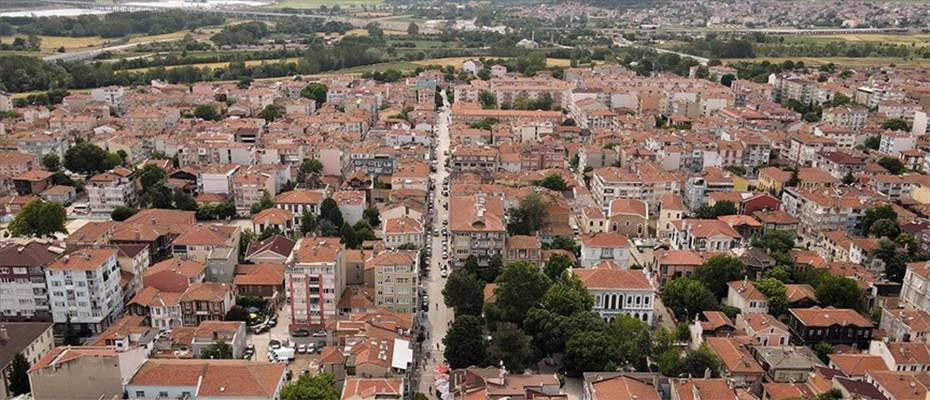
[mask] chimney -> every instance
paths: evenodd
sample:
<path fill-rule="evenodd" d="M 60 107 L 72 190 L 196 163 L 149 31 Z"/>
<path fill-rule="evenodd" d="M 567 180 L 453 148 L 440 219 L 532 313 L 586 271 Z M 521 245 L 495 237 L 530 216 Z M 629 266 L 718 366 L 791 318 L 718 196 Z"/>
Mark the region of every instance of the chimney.
<path fill-rule="evenodd" d="M 0 341 L 7 341 L 10 339 L 8 331 L 6 325 L 0 325 Z"/>

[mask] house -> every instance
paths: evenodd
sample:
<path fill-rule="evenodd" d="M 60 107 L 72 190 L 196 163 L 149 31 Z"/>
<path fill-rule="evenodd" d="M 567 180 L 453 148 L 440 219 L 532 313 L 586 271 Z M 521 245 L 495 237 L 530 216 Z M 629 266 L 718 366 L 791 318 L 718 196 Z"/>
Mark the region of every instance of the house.
<path fill-rule="evenodd" d="M 182 233 L 172 242 L 172 253 L 177 257 L 184 257 L 188 259 L 202 262 L 206 262 L 216 251 L 226 249 L 233 249 L 236 254 L 238 251 L 240 229 L 236 226 L 211 224 L 209 225 L 200 225 L 193 227 Z"/>
<path fill-rule="evenodd" d="M 180 301 L 181 292 L 175 292 L 163 291 L 151 286 L 146 286 L 141 289 L 133 298 L 128 301 L 126 306 L 129 314 L 148 318 L 153 328 L 162 330 L 173 329 L 182 326 L 182 315 Z"/>
<path fill-rule="evenodd" d="M 782 346 L 788 345 L 791 338 L 789 328 L 772 315 L 763 313 L 755 313 L 751 314 L 738 314 L 736 318 L 736 327 L 743 330 L 747 335 L 763 346 L 774 345 Z"/>
<path fill-rule="evenodd" d="M 622 268 L 628 268 L 632 265 L 631 248 L 631 244 L 627 237 L 616 233 L 608 232 L 606 233 L 596 233 L 592 235 L 586 235 L 581 238 L 581 256 L 580 263 L 582 267 L 589 268 L 599 264 L 603 261 L 609 261 Z"/>
<path fill-rule="evenodd" d="M 709 348 L 715 353 L 722 363 L 723 374 L 727 377 L 731 386 L 737 388 L 747 388 L 756 393 L 760 390 L 764 371 L 762 367 L 752 356 L 746 346 L 748 337 L 709 337 L 705 339 Z"/>
<path fill-rule="evenodd" d="M 232 352 L 233 359 L 240 359 L 246 347 L 246 329 L 245 322 L 241 321 L 217 321 L 203 321 L 193 329 L 190 349 L 195 358 L 203 358 L 202 352 L 215 343 L 220 342 L 228 344 Z"/>
<path fill-rule="evenodd" d="M 734 324 L 724 313 L 717 311 L 703 311 L 700 315 L 696 315 L 695 319 L 689 327 L 692 349 L 696 349 L 704 342 L 707 337 L 722 337 L 731 336 L 736 329 Z"/>
<path fill-rule="evenodd" d="M 793 216 L 782 210 L 772 210 L 770 211 L 756 211 L 752 213 L 753 217 L 762 224 L 762 234 L 764 235 L 770 232 L 777 231 L 786 231 L 796 235 L 800 221 L 797 217 Z"/>
<path fill-rule="evenodd" d="M 705 399 L 726 400 L 739 400 L 749 395 L 744 389 L 735 389 L 730 387 L 725 379 L 712 379 L 706 378 L 702 379 L 692 378 L 676 378 L 670 380 L 670 400 L 701 400 Z"/>
<path fill-rule="evenodd" d="M 480 71 L 484 68 L 484 64 L 480 60 L 476 59 L 470 59 L 463 62 L 463 71 L 470 73 L 474 76 L 477 76 Z"/>
<path fill-rule="evenodd" d="M 10 374 L 12 370 L 12 361 L 17 354 L 22 354 L 30 365 L 34 365 L 47 353 L 54 347 L 53 323 L 49 322 L 9 322 L 0 324 L 0 399 L 8 399 L 13 397 L 9 389 L 10 381 Z"/>
<path fill-rule="evenodd" d="M 767 296 L 757 289 L 753 283 L 744 278 L 743 280 L 729 282 L 727 296 L 725 300 L 725 304 L 733 307 L 739 308 L 743 316 L 744 315 L 757 313 L 768 314 L 768 300 Z"/>
<path fill-rule="evenodd" d="M 58 400 L 65 399 L 84 400 L 117 399 L 122 398 L 124 391 L 124 383 L 129 381 L 132 375 L 146 359 L 146 351 L 143 347 L 127 351 L 119 351 L 107 347 L 95 346 L 60 346 L 49 351 L 30 368 L 29 375 L 33 399 L 38 400 Z"/>
<path fill-rule="evenodd" d="M 450 375 L 450 381 L 449 392 L 456 398 L 489 398 L 494 399 L 509 398 L 515 400 L 527 400 L 541 398 L 560 400 L 567 399 L 567 395 L 563 394 L 561 390 L 558 377 L 554 374 L 509 374 L 505 369 L 493 367 L 479 368 L 475 367 L 453 370 Z"/>
<path fill-rule="evenodd" d="M 693 275 L 696 270 L 705 260 L 705 254 L 697 251 L 685 250 L 659 250 L 655 252 L 656 268 L 657 273 L 656 278 L 660 289 L 665 287 L 667 283 L 676 278 L 683 277 L 687 277 Z"/>
<path fill-rule="evenodd" d="M 583 400 L 660 400 L 660 396 L 656 386 L 654 380 L 644 379 L 612 372 L 598 373 L 584 373 L 584 385 Z"/>
<path fill-rule="evenodd" d="M 284 264 L 280 263 L 270 263 L 246 264 L 238 264 L 235 269 L 233 281 L 237 296 L 252 296 L 266 299 L 273 307 L 285 300 L 284 268 Z"/>
<path fill-rule="evenodd" d="M 418 251 L 385 251 L 378 254 L 366 261 L 365 270 L 374 270 L 375 304 L 378 308 L 384 308 L 399 313 L 416 313 L 417 305 L 420 259 Z"/>
<path fill-rule="evenodd" d="M 711 220 L 699 219 L 685 219 L 673 223 L 672 242 L 672 248 L 676 250 L 689 250 L 711 252 L 723 252 L 735 248 L 742 241 L 742 236 L 732 227 L 723 221 L 715 219 Z"/>
<path fill-rule="evenodd" d="M 113 322 L 118 319 L 123 309 L 123 296 L 120 284 L 119 266 L 117 262 L 118 253 L 115 248 L 86 248 L 61 257 L 48 265 L 45 272 L 52 318 L 58 328 L 63 329 L 65 324 L 69 319 L 80 336 L 91 336 L 102 332 Z"/>
<path fill-rule="evenodd" d="M 901 290 L 900 301 L 919 310 L 926 312 L 930 312 L 930 290 L 927 289 L 930 284 L 930 263 L 926 262 L 915 262 L 907 264 Z"/>
<path fill-rule="evenodd" d="M 870 371 L 866 373 L 865 382 L 870 384 L 875 387 L 882 396 L 889 400 L 920 399 L 924 399 L 927 395 L 930 384 L 930 375 L 926 372 L 919 373 L 892 371 Z"/>
<path fill-rule="evenodd" d="M 808 309 L 789 308 L 789 317 L 788 324 L 795 342 L 807 345 L 811 345 L 823 342 L 835 345 L 842 344 L 865 348 L 871 339 L 874 328 L 871 322 L 852 309 L 839 309 L 831 307 L 821 308 L 816 306 Z"/>
<path fill-rule="evenodd" d="M 810 348 L 805 346 L 776 346 L 771 344 L 767 346 L 755 346 L 752 350 L 752 354 L 766 372 L 766 377 L 768 381 L 779 383 L 788 383 L 807 382 L 817 366 L 822 366 L 822 362 Z"/>
<path fill-rule="evenodd" d="M 222 283 L 212 282 L 203 282 L 190 285 L 179 297 L 181 308 L 183 326 L 198 326 L 204 321 L 223 320 L 234 304 L 234 293 L 231 286 Z"/>
<path fill-rule="evenodd" d="M 130 400 L 146 400 L 168 398 L 214 399 L 242 399 L 271 400 L 278 399 L 282 388 L 286 383 L 286 365 L 279 363 L 270 363 L 240 360 L 170 360 L 152 359 L 145 362 L 126 384 L 125 392 Z"/>
<path fill-rule="evenodd" d="M 296 245 L 296 242 L 281 235 L 274 235 L 262 241 L 251 241 L 248 245 L 245 252 L 245 260 L 255 263 L 261 263 L 265 262 L 283 264 L 287 261 Z"/>
<path fill-rule="evenodd" d="M 664 240 L 670 237 L 673 231 L 672 225 L 674 221 L 678 221 L 682 219 L 686 210 L 683 203 L 683 199 L 679 195 L 670 193 L 664 195 L 660 198 L 657 227 L 657 237 Z"/>
<path fill-rule="evenodd" d="M 921 310 L 903 308 L 899 309 L 884 307 L 883 306 L 879 328 L 885 332 L 885 337 L 891 341 L 918 342 L 928 343 L 930 340 L 930 315 Z"/>
<path fill-rule="evenodd" d="M 889 371 L 915 372 L 926 372 L 930 371 L 930 345 L 922 342 L 889 342 L 876 340 L 871 342 L 868 353 L 880 358 Z M 878 367 L 874 370 L 880 370 Z"/>
<path fill-rule="evenodd" d="M 523 235 L 513 235 L 506 238 L 504 255 L 503 259 L 504 265 L 518 261 L 525 261 L 538 266 L 543 266 L 542 250 L 542 246 L 540 242 L 536 237 Z"/>
<path fill-rule="evenodd" d="M 73 200 L 77 197 L 77 192 L 75 187 L 62 185 L 53 185 L 39 194 L 42 199 L 46 201 L 56 203 L 65 206 L 70 205 Z"/>
<path fill-rule="evenodd" d="M 24 245 L 10 244 L 0 247 L 0 283 L 0 289 L 12 295 L 0 296 L 0 322 L 53 321 L 48 299 L 45 270 L 46 266 L 59 258 L 65 250 L 61 248 L 36 239 Z"/>
<path fill-rule="evenodd" d="M 53 184 L 52 179 L 55 174 L 51 172 L 40 170 L 31 170 L 20 173 L 12 178 L 14 186 L 18 194 L 23 196 L 35 194 L 37 195 L 54 185 Z"/>
<path fill-rule="evenodd" d="M 610 261 L 602 261 L 591 268 L 576 268 L 571 270 L 581 281 L 595 300 L 593 310 L 608 322 L 620 315 L 627 315 L 650 324 L 652 323 L 655 304 L 656 290 L 643 272 L 639 270 L 622 269 Z"/>
<path fill-rule="evenodd" d="M 833 369 L 839 370 L 849 378 L 856 380 L 864 380 L 866 373 L 870 371 L 885 371 L 889 370 L 885 364 L 881 356 L 873 354 L 848 354 L 844 353 L 840 354 L 829 354 L 830 361 L 828 366 Z"/>
<path fill-rule="evenodd" d="M 274 202 L 276 207 L 289 211 L 295 215 L 295 224 L 299 224 L 299 218 L 305 210 L 313 215 L 318 216 L 319 214 L 320 205 L 323 201 L 324 195 L 322 191 L 303 189 L 297 189 L 290 191 L 281 193 L 274 197 Z"/>
<path fill-rule="evenodd" d="M 350 377 L 342 384 L 341 400 L 399 400 L 403 398 L 404 390 L 404 384 L 403 379 L 395 378 L 369 379 Z"/>
<path fill-rule="evenodd" d="M 383 238 L 385 246 L 389 248 L 394 249 L 407 245 L 411 245 L 415 248 L 423 248 L 425 237 L 423 225 L 418 221 L 408 217 L 400 217 L 383 221 Z"/>
<path fill-rule="evenodd" d="M 253 228 L 253 232 L 260 233 L 264 232 L 269 229 L 287 235 L 292 234 L 296 228 L 294 224 L 295 218 L 294 214 L 287 210 L 273 207 L 262 210 L 255 214 L 251 217 Z"/>
<path fill-rule="evenodd" d="M 618 198 L 610 202 L 608 218 L 609 232 L 614 232 L 627 237 L 637 237 L 641 238 L 649 236 L 648 222 L 649 218 L 649 213 L 648 206 L 644 201 L 632 199 Z"/>
<path fill-rule="evenodd" d="M 786 294 L 788 302 L 789 308 L 808 308 L 818 304 L 815 288 L 808 284 L 785 284 Z"/>
<path fill-rule="evenodd" d="M 367 195 L 365 191 L 357 190 L 342 190 L 334 193 L 332 197 L 336 202 L 345 222 L 353 226 L 358 222 L 363 219 L 363 215 L 367 204 Z"/>
<path fill-rule="evenodd" d="M 152 287 L 165 292 L 183 293 L 190 285 L 203 282 L 206 276 L 206 266 L 204 263 L 186 259 L 178 258 L 171 258 L 152 265 L 146 270 L 143 276 L 143 287 Z"/>

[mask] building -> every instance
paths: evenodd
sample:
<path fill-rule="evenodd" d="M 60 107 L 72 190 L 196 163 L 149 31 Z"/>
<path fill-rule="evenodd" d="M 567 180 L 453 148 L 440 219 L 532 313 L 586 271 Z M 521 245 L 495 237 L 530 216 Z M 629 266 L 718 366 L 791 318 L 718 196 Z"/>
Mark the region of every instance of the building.
<path fill-rule="evenodd" d="M 147 317 L 152 327 L 161 330 L 173 329 L 182 326 L 183 322 L 183 316 L 181 311 L 180 298 L 181 292 L 170 292 L 162 291 L 152 286 L 146 286 L 139 291 L 127 304 L 128 314 Z"/>
<path fill-rule="evenodd" d="M 608 322 L 613 320 L 619 315 L 626 315 L 643 321 L 651 325 L 653 320 L 655 297 L 656 290 L 643 272 L 639 270 L 622 269 L 610 261 L 603 261 L 592 268 L 580 268 L 572 269 L 572 273 L 579 277 L 595 300 L 593 310 Z"/>
<path fill-rule="evenodd" d="M 723 371 L 722 375 L 727 376 L 727 380 L 733 387 L 740 388 L 747 388 L 754 392 L 759 392 L 764 374 L 763 368 L 752 356 L 746 346 L 747 338 L 731 337 L 708 337 L 706 340 L 707 345 L 717 356 L 721 362 Z"/>
<path fill-rule="evenodd" d="M 543 266 L 543 252 L 541 242 L 536 237 L 523 235 L 508 236 L 506 241 L 504 258 L 503 256 L 504 265 L 518 261 L 525 261 L 538 266 Z"/>
<path fill-rule="evenodd" d="M 384 308 L 399 313 L 415 313 L 418 308 L 417 300 L 418 296 L 419 259 L 419 251 L 388 251 L 379 253 L 365 262 L 365 270 L 374 270 L 375 305 L 380 308 Z"/>
<path fill-rule="evenodd" d="M 741 315 L 760 313 L 764 314 L 768 313 L 768 298 L 754 286 L 754 283 L 745 279 L 740 281 L 728 282 L 728 292 L 724 304 L 741 309 Z"/>
<path fill-rule="evenodd" d="M 694 274 L 697 269 L 705 260 L 705 254 L 700 252 L 688 250 L 659 250 L 655 252 L 656 268 L 657 274 L 656 279 L 660 289 L 665 287 L 666 284 L 672 280 L 681 277 L 688 277 Z"/>
<path fill-rule="evenodd" d="M 607 217 L 608 221 L 608 230 L 629 237 L 637 237 L 641 238 L 649 236 L 649 229 L 648 225 L 649 215 L 648 205 L 643 201 L 620 198 L 611 200 Z"/>
<path fill-rule="evenodd" d="M 812 345 L 823 342 L 835 345 L 843 344 L 865 349 L 870 341 L 874 328 L 871 322 L 852 309 L 837 309 L 832 307 L 822 308 L 816 306 L 808 309 L 789 308 L 789 316 L 788 325 L 792 333 L 794 342 L 806 345 Z"/>
<path fill-rule="evenodd" d="M 252 296 L 261 298 L 267 300 L 273 305 L 280 304 L 285 298 L 285 286 L 284 265 L 281 263 L 270 263 L 248 264 L 238 264 L 235 268 L 233 283 L 237 296 Z"/>
<path fill-rule="evenodd" d="M 926 343 L 918 342 L 901 342 L 879 341 L 871 341 L 868 353 L 880 358 L 889 371 L 915 372 L 926 372 L 930 371 L 930 347 Z"/>
<path fill-rule="evenodd" d="M 650 213 L 657 213 L 661 197 L 667 194 L 676 194 L 680 192 L 681 186 L 679 179 L 655 164 L 644 163 L 631 168 L 606 167 L 594 170 L 590 185 L 592 194 L 595 200 L 602 208 L 605 213 L 609 212 L 610 201 L 617 198 L 624 198 L 644 201 L 648 204 Z"/>
<path fill-rule="evenodd" d="M 802 346 L 776 346 L 771 344 L 767 346 L 755 346 L 752 350 L 753 356 L 762 366 L 766 373 L 766 377 L 768 381 L 779 383 L 800 382 L 807 382 L 810 375 L 814 372 L 816 367 L 824 365 L 810 347 Z"/>
<path fill-rule="evenodd" d="M 735 229 L 725 222 L 717 219 L 685 219 L 673 223 L 672 242 L 672 248 L 678 250 L 689 250 L 708 252 L 724 252 L 737 247 L 743 238 Z"/>
<path fill-rule="evenodd" d="M 589 268 L 599 264 L 603 261 L 609 261 L 622 268 L 628 268 L 632 265 L 631 244 L 625 236 L 615 233 L 607 233 L 596 233 L 592 235 L 583 236 L 581 239 L 581 257 L 580 262 L 582 267 Z"/>
<path fill-rule="evenodd" d="M 399 400 L 403 398 L 404 390 L 404 383 L 402 379 L 394 378 L 370 379 L 350 377 L 342 384 L 341 400 Z"/>
<path fill-rule="evenodd" d="M 478 258 L 479 264 L 484 265 L 495 255 L 503 255 L 506 239 L 508 235 L 504 215 L 504 205 L 501 198 L 489 196 L 484 194 L 476 194 L 467 196 L 452 196 L 449 201 L 449 210 L 456 210 L 449 217 L 449 232 L 451 237 L 450 256 L 455 266 L 463 266 L 470 255 Z"/>
<path fill-rule="evenodd" d="M 892 341 L 919 342 L 929 343 L 930 339 L 930 315 L 921 310 L 904 308 L 898 309 L 883 307 L 879 328 L 885 332 L 885 337 Z"/>
<path fill-rule="evenodd" d="M 583 400 L 660 400 L 660 396 L 657 390 L 654 380 L 624 375 L 622 373 L 608 372 L 602 373 L 585 373 Z"/>
<path fill-rule="evenodd" d="M 322 328 L 325 323 L 338 315 L 336 305 L 346 287 L 345 280 L 345 250 L 339 238 L 308 237 L 299 241 L 291 261 L 287 264 L 285 272 L 286 285 L 291 301 L 292 331 L 300 329 Z"/>
<path fill-rule="evenodd" d="M 13 397 L 9 390 L 9 375 L 12 369 L 11 363 L 17 354 L 22 354 L 30 365 L 34 365 L 48 352 L 54 347 L 53 323 L 49 322 L 9 322 L 0 324 L 0 400 L 4 400 Z"/>
<path fill-rule="evenodd" d="M 11 321 L 52 321 L 49 305 L 45 271 L 45 267 L 61 256 L 65 250 L 49 244 L 44 241 L 32 241 L 24 245 L 11 244 L 0 248 L 0 296 L 0 322 Z"/>
<path fill-rule="evenodd" d="M 134 372 L 145 362 L 146 350 L 142 348 L 126 351 L 118 351 L 109 347 L 97 346 L 63 346 L 54 348 L 33 364 L 29 372 L 32 395 L 35 400 L 84 400 L 121 399 L 124 392 L 124 384 L 128 382 Z"/>
<path fill-rule="evenodd" d="M 91 215 L 100 218 L 109 217 L 114 209 L 121 206 L 130 206 L 134 204 L 135 198 L 135 188 L 131 170 L 119 167 L 107 172 L 104 172 L 91 177 L 86 187 L 88 194 L 88 205 Z"/>
<path fill-rule="evenodd" d="M 145 362 L 126 384 L 126 394 L 130 400 L 181 399 L 223 399 L 274 400 L 279 398 L 280 391 L 286 383 L 286 365 L 279 363 L 272 363 L 238 360 L 160 360 L 153 359 Z"/>
<path fill-rule="evenodd" d="M 86 248 L 64 256 L 50 264 L 46 270 L 46 282 L 48 286 L 49 303 L 57 332 L 69 319 L 80 336 L 92 336 L 103 331 L 121 315 L 123 308 L 123 295 L 120 283 L 121 275 L 117 261 L 118 253 L 115 248 Z"/>
<path fill-rule="evenodd" d="M 386 247 L 394 249 L 407 245 L 411 245 L 415 248 L 422 248 L 424 244 L 424 228 L 422 224 L 416 220 L 408 217 L 399 217 L 397 218 L 388 219 L 383 222 L 383 240 Z"/>
<path fill-rule="evenodd" d="M 926 313 L 930 313 L 930 290 L 928 290 L 928 284 L 930 284 L 930 263 L 926 262 L 915 262 L 907 264 L 905 275 L 902 284 L 900 299 L 902 302 Z"/>
<path fill-rule="evenodd" d="M 281 235 L 273 235 L 267 239 L 260 241 L 253 241 L 248 244 L 245 253 L 245 260 L 255 263 L 262 263 L 267 262 L 280 264 L 284 264 L 290 256 L 293 250 L 296 246 L 296 242 Z"/>
<path fill-rule="evenodd" d="M 193 283 L 180 296 L 178 300 L 181 308 L 183 326 L 197 326 L 206 321 L 222 321 L 226 315 L 235 303 L 233 288 L 226 284 L 214 282 Z"/>

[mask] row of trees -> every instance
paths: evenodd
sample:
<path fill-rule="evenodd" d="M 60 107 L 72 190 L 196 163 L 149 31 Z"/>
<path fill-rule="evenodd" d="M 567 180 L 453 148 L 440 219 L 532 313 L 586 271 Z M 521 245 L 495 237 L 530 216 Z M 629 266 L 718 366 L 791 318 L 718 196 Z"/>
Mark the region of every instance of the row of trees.
<path fill-rule="evenodd" d="M 60 16 L 34 18 L 30 17 L 0 18 L 0 25 L 6 25 L 1 30 L 8 31 L 10 26 L 15 27 L 15 33 L 51 36 L 70 36 L 77 37 L 100 36 L 106 38 L 120 38 L 134 34 L 156 35 L 175 32 L 186 29 L 194 29 L 206 26 L 220 25 L 224 23 L 223 17 L 206 13 L 188 13 L 178 10 L 163 11 L 117 12 L 102 15 Z"/>

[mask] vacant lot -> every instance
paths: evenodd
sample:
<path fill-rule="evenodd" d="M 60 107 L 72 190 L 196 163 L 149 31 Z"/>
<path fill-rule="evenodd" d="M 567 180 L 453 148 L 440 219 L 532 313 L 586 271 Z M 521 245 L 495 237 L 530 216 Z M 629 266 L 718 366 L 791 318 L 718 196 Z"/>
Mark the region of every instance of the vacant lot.
<path fill-rule="evenodd" d="M 274 8 L 284 8 L 307 9 L 319 8 L 321 6 L 331 7 L 337 5 L 341 7 L 357 7 L 363 5 L 369 6 L 381 4 L 385 1 L 381 0 L 280 0 L 268 6 Z"/>

